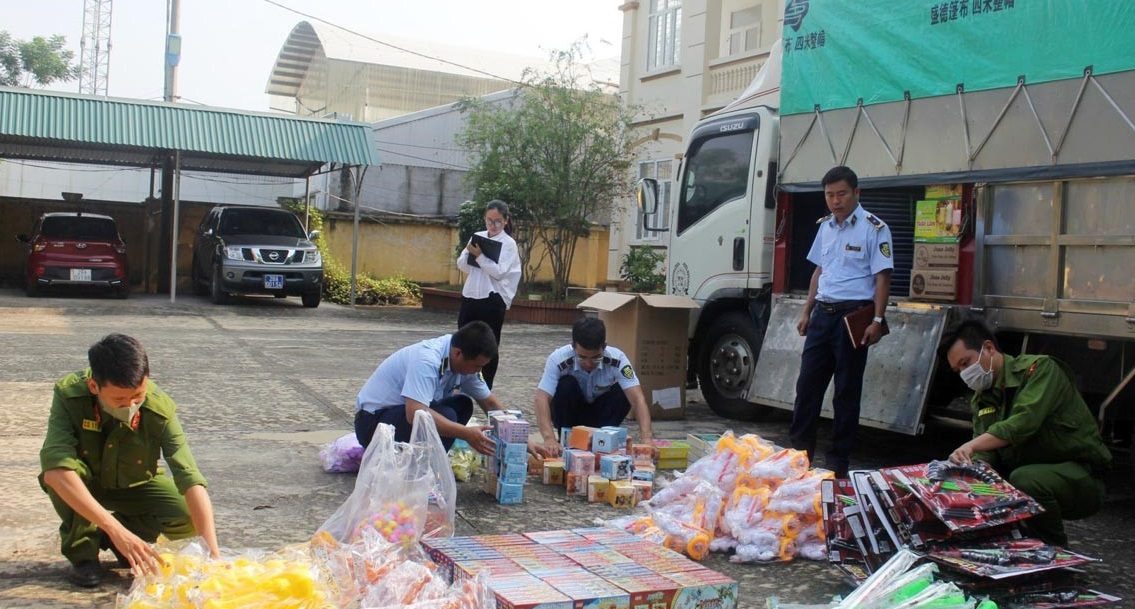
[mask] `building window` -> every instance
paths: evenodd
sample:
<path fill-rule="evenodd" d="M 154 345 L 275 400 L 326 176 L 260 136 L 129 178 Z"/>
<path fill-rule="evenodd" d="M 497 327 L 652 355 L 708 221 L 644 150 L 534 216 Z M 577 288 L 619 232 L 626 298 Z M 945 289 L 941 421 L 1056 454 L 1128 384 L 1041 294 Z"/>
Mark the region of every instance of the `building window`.
<path fill-rule="evenodd" d="M 644 216 L 636 206 L 635 238 L 638 241 L 659 241 L 662 233 L 644 230 L 647 228 L 663 228 L 667 226 L 669 221 L 671 185 L 673 178 L 673 160 L 660 160 L 658 161 L 647 161 L 639 163 L 639 179 L 646 178 L 655 178 L 659 184 L 659 197 L 657 213 L 645 218 L 646 223 L 644 226 Z"/>
<path fill-rule="evenodd" d="M 648 47 L 647 52 L 647 71 L 677 66 L 679 62 L 681 35 L 681 0 L 650 0 Z"/>
<path fill-rule="evenodd" d="M 762 7 L 758 5 L 730 12 L 727 25 L 728 29 L 723 37 L 723 55 L 730 56 L 759 50 L 761 46 L 761 17 Z"/>

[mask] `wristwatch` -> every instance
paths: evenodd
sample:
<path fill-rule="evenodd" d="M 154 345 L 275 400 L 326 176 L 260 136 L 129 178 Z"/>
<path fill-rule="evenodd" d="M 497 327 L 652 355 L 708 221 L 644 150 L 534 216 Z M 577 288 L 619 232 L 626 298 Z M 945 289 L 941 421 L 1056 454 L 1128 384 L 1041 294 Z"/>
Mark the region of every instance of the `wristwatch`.
<path fill-rule="evenodd" d="M 880 325 L 884 323 L 884 318 L 879 316 L 875 316 L 872 320 L 874 324 L 875 323 L 880 324 Z"/>

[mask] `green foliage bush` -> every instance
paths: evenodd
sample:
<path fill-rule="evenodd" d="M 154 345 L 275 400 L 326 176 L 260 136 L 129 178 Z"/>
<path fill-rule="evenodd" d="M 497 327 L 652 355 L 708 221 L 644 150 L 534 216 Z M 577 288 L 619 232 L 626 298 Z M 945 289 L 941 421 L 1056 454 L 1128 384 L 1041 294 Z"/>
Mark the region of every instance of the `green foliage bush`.
<path fill-rule="evenodd" d="M 356 278 L 356 292 L 355 305 L 411 305 L 419 303 L 421 299 L 421 289 L 418 284 L 401 275 L 379 279 L 360 273 Z M 330 253 L 326 239 L 320 238 L 315 241 L 323 259 L 324 275 L 323 300 L 350 306 L 351 277 L 349 269 L 334 259 Z M 320 211 L 310 208 L 308 231 L 323 230 L 323 217 Z M 281 198 L 280 202 L 282 206 L 296 213 L 302 220 L 304 213 L 302 200 Z"/>
<path fill-rule="evenodd" d="M 659 271 L 659 265 L 663 263 L 666 255 L 663 251 L 647 247 L 631 247 L 627 254 L 625 254 L 620 269 L 620 275 L 623 279 L 631 282 L 631 292 L 662 292 L 665 288 L 665 273 Z"/>

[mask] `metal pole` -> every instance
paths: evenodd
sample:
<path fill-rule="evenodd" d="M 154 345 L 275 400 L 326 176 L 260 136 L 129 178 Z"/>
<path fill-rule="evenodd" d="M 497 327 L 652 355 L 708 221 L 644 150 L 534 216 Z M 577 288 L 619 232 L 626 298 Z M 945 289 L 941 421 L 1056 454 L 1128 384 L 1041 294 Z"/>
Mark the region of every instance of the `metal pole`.
<path fill-rule="evenodd" d="M 167 36 L 165 50 L 166 55 L 164 63 L 165 68 L 164 97 L 165 102 L 174 102 L 178 99 L 177 90 L 177 66 L 179 62 L 181 47 L 181 42 L 179 30 L 180 16 L 180 0 L 168 0 L 167 7 L 168 18 L 167 23 Z"/>
<path fill-rule="evenodd" d="M 310 197 L 311 191 L 311 185 L 310 176 L 305 178 L 304 214 L 305 212 L 304 223 L 305 233 L 310 233 L 309 220 Z"/>
<path fill-rule="evenodd" d="M 352 308 L 355 304 L 357 280 L 358 239 L 359 229 L 359 202 L 353 200 L 354 210 L 354 223 L 353 228 L 352 251 L 351 273 L 350 302 Z"/>
<path fill-rule="evenodd" d="M 177 280 L 177 255 L 179 224 L 179 217 L 181 153 L 178 150 L 175 154 L 175 168 L 172 222 L 171 247 L 170 288 L 170 303 L 176 302 Z"/>

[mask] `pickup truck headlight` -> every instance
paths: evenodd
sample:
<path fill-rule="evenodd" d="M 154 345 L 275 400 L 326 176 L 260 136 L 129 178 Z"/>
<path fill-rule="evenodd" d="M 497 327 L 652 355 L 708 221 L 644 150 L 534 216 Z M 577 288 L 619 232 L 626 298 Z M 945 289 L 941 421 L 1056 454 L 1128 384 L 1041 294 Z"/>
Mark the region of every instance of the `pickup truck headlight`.
<path fill-rule="evenodd" d="M 321 264 L 321 255 L 318 249 L 312 250 L 304 250 L 303 262 L 313 264 Z"/>
<path fill-rule="evenodd" d="M 243 248 L 239 246 L 226 246 L 224 249 L 224 254 L 227 259 L 238 260 L 244 260 Z"/>

